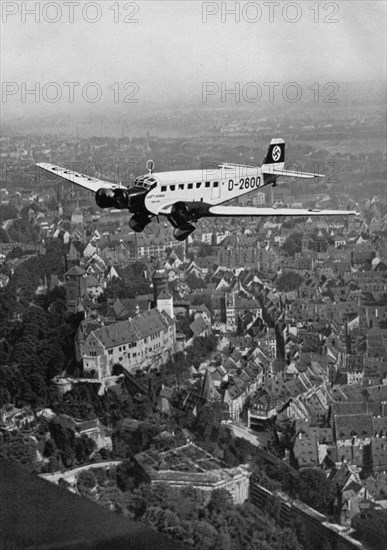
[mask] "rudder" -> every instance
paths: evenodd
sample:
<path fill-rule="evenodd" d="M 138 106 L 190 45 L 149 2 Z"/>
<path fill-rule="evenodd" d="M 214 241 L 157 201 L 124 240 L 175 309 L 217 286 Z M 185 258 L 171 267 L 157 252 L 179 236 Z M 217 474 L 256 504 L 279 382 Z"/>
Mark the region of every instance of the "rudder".
<path fill-rule="evenodd" d="M 281 138 L 273 138 L 271 141 L 263 163 L 263 165 L 275 165 L 276 168 L 283 169 L 284 165 L 285 157 L 285 141 Z"/>

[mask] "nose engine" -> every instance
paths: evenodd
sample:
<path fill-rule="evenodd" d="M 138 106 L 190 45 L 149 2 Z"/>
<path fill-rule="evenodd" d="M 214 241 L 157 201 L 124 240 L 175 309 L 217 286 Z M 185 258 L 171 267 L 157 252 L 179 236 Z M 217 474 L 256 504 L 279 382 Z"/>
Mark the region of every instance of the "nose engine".
<path fill-rule="evenodd" d="M 100 188 L 96 193 L 95 198 L 97 205 L 101 208 L 108 208 L 123 209 L 128 208 L 129 204 L 129 195 L 127 189 L 115 188 Z"/>

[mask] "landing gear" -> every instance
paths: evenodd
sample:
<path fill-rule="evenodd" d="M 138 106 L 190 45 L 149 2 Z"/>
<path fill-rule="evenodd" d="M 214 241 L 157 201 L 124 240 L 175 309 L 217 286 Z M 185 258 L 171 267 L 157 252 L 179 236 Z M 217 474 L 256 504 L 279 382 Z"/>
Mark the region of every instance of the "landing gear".
<path fill-rule="evenodd" d="M 136 215 L 133 215 L 129 221 L 129 227 L 134 230 L 132 231 L 138 232 L 142 232 L 146 226 L 150 223 L 152 217 L 135 214 Z"/>
<path fill-rule="evenodd" d="M 185 240 L 195 229 L 195 226 L 190 223 L 186 223 L 181 226 L 177 228 L 174 229 L 173 234 L 176 240 L 181 241 Z"/>
<path fill-rule="evenodd" d="M 198 218 L 197 211 L 196 203 L 191 203 L 190 206 L 183 202 L 178 202 L 173 205 L 171 213 L 168 217 L 169 221 L 174 228 L 173 234 L 175 239 L 179 241 L 183 241 L 196 229 L 194 225 L 189 222 L 193 221 L 196 222 Z"/>

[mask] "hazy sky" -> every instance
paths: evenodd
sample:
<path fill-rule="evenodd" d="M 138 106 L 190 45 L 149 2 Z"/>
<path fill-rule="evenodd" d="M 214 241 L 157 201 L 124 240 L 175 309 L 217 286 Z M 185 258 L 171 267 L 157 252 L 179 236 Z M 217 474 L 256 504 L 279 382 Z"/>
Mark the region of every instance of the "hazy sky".
<path fill-rule="evenodd" d="M 384 0 L 320 2 L 277 2 L 222 2 L 138 0 L 134 2 L 112 2 L 108 0 L 97 2 L 6 2 L 2 3 L 2 39 L 1 64 L 3 88 L 7 82 L 7 102 L 2 104 L 3 110 L 16 105 L 34 109 L 35 100 L 28 95 L 23 106 L 21 92 L 23 86 L 30 88 L 37 81 L 41 87 L 50 82 L 56 82 L 62 89 L 61 104 L 68 100 L 70 90 L 62 84 L 66 82 L 79 82 L 81 86 L 74 88 L 74 101 L 82 102 L 80 89 L 86 84 L 96 81 L 102 90 L 103 99 L 112 102 L 114 92 L 108 88 L 116 82 L 135 82 L 139 89 L 127 88 L 133 97 L 158 101 L 187 98 L 194 101 L 201 101 L 203 82 L 226 82 L 231 88 L 233 83 L 263 82 L 317 81 L 321 83 L 385 79 L 386 51 L 386 4 Z M 25 12 L 38 6 L 38 15 Z M 238 13 L 224 13 L 234 7 Z M 55 88 L 46 92 L 55 97 Z M 87 89 L 92 97 L 94 89 Z M 207 12 L 207 22 L 203 21 Z"/>

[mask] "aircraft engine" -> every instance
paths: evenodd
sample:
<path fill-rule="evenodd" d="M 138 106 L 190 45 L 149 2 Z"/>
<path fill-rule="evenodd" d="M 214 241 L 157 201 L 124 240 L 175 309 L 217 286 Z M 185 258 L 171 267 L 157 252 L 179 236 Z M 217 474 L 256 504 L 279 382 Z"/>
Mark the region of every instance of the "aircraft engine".
<path fill-rule="evenodd" d="M 97 204 L 100 208 L 108 208 L 123 209 L 128 208 L 129 200 L 129 195 L 126 189 L 116 188 L 117 189 L 107 188 L 102 188 L 97 191 L 95 195 L 95 199 Z"/>
<path fill-rule="evenodd" d="M 173 205 L 172 211 L 170 215 L 169 214 L 169 219 L 173 226 L 177 228 L 185 224 L 191 220 L 191 214 L 190 209 L 186 203 L 182 202 L 178 202 Z"/>

